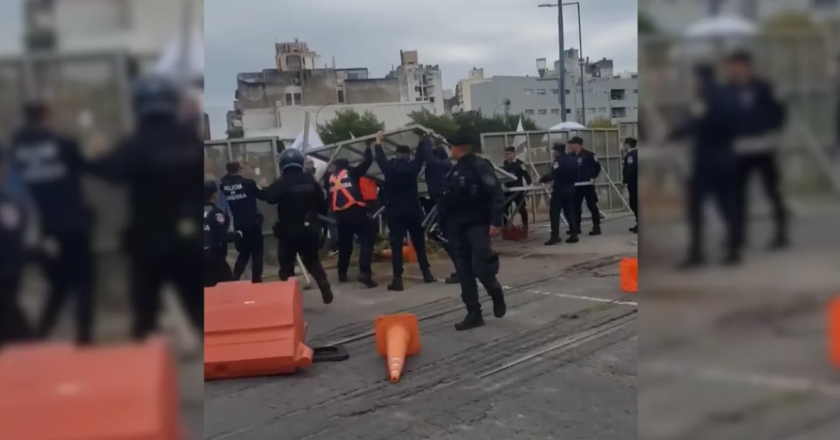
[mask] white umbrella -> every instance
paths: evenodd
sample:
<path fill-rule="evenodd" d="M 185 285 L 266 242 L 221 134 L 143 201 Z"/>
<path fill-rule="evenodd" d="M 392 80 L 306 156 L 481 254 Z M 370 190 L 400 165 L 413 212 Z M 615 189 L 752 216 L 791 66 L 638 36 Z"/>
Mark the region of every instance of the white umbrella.
<path fill-rule="evenodd" d="M 741 37 L 754 35 L 758 32 L 758 28 L 753 22 L 739 17 L 731 16 L 721 16 L 700 21 L 688 27 L 683 36 L 694 38 L 727 37 Z"/>
<path fill-rule="evenodd" d="M 563 122 L 551 127 L 548 131 L 574 130 L 586 129 L 585 126 L 575 122 L 567 121 L 569 122 Z"/>

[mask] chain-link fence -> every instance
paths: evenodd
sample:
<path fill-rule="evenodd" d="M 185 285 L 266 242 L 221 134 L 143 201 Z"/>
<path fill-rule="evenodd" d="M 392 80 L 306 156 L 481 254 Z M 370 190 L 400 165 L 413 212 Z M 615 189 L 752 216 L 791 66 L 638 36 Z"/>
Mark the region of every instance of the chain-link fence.
<path fill-rule="evenodd" d="M 603 169 L 595 184 L 599 202 L 599 208 L 604 212 L 612 212 L 625 211 L 626 207 L 615 187 L 620 187 L 623 177 L 622 172 L 623 142 L 626 137 L 632 137 L 636 132 L 635 123 L 623 123 L 622 128 L 602 129 L 585 129 L 556 132 L 540 131 L 496 133 L 483 133 L 481 142 L 483 154 L 496 165 L 500 166 L 504 163 L 505 148 L 512 146 L 516 148 L 518 157 L 526 163 L 527 170 L 535 181 L 541 176 L 550 172 L 553 159 L 552 146 L 557 142 L 565 142 L 576 135 L 583 139 L 585 148 L 595 153 Z M 548 192 L 542 194 L 534 194 L 531 198 L 532 209 L 536 215 L 547 205 Z"/>
<path fill-rule="evenodd" d="M 279 177 L 279 168 L 277 160 L 279 140 L 274 137 L 261 137 L 240 139 L 209 141 L 205 141 L 205 180 L 219 181 L 226 173 L 225 167 L 227 163 L 237 161 L 242 164 L 242 175 L 258 182 L 264 178 L 271 183 Z M 277 208 L 259 200 L 256 205 L 264 217 L 263 232 L 266 237 L 265 246 L 265 263 L 273 265 L 277 265 L 276 242 L 271 230 L 277 219 Z"/>

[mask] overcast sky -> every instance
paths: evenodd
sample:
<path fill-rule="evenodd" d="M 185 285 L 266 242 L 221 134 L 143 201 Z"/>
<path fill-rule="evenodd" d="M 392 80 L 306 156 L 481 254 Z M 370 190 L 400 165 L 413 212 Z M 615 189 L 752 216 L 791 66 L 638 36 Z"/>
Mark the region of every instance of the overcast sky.
<path fill-rule="evenodd" d="M 22 25 L 22 8 L 23 0 L 0 0 L 0 54 L 18 53 L 21 49 Z"/>
<path fill-rule="evenodd" d="M 232 108 L 237 73 L 272 68 L 274 63 L 274 43 L 298 39 L 305 42 L 327 63 L 335 56 L 336 67 L 368 67 L 373 77 L 383 77 L 399 60 L 399 51 L 417 49 L 421 63 L 441 65 L 445 89 L 454 89 L 457 81 L 464 78 L 473 66 L 485 69 L 485 76 L 502 75 L 536 75 L 535 58 L 544 57 L 551 63 L 558 57 L 557 9 L 536 7 L 547 0 L 431 0 L 400 1 L 384 0 L 236 0 L 205 0 L 206 105 L 210 118 L 213 138 L 222 138 L 226 129 L 225 112 Z M 633 0 L 581 0 L 584 55 L 593 59 L 610 58 L 614 60 L 616 72 L 637 69 L 637 2 Z M 568 5 L 565 9 L 566 47 L 579 47 L 576 9 Z"/>

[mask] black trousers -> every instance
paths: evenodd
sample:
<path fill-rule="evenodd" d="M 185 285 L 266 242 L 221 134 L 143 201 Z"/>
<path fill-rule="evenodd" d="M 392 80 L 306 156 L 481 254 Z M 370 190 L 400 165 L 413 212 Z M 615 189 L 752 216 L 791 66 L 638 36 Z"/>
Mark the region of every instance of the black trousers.
<path fill-rule="evenodd" d="M 628 203 L 629 201 L 630 208 L 634 214 L 637 223 L 638 225 L 638 186 L 637 182 L 627 183 L 627 187 L 629 198 Z"/>
<path fill-rule="evenodd" d="M 264 242 L 262 228 L 257 224 L 247 228 L 241 229 L 243 235 L 241 239 L 237 241 L 235 245 L 238 255 L 233 268 L 233 280 L 240 280 L 247 266 L 249 259 L 252 263 L 252 282 L 257 283 L 262 282 L 264 247 Z"/>
<path fill-rule="evenodd" d="M 338 248 L 339 252 L 338 263 L 338 273 L 346 274 L 348 269 L 353 250 L 353 241 L 354 237 L 358 239 L 360 247 L 359 269 L 361 274 L 372 274 L 371 264 L 372 260 L 374 239 L 373 230 L 369 216 L 366 208 L 358 207 L 354 207 L 341 211 L 335 212 L 335 216 L 338 232 Z"/>
<path fill-rule="evenodd" d="M 722 169 L 696 172 L 689 181 L 688 190 L 688 196 L 689 244 L 689 259 L 704 259 L 704 250 L 703 246 L 704 230 L 703 210 L 706 201 L 710 198 L 714 200 L 725 226 L 727 235 L 726 244 L 727 251 L 731 254 L 737 254 L 743 241 L 741 235 L 744 231 L 738 227 L 737 200 L 735 189 L 737 178 L 734 170 L 728 170 L 721 167 Z"/>
<path fill-rule="evenodd" d="M 514 195 L 508 204 L 505 208 L 505 214 L 510 213 L 510 207 L 517 207 L 517 212 L 519 213 L 521 220 L 523 226 L 527 226 L 529 222 L 529 216 L 526 203 L 525 202 L 525 197 L 524 193 L 519 193 Z M 506 216 L 504 220 L 506 225 L 510 224 L 512 219 Z"/>
<path fill-rule="evenodd" d="M 737 227 L 743 231 L 738 234 L 742 239 L 746 237 L 746 226 L 748 219 L 749 199 L 748 192 L 750 180 L 754 174 L 759 174 L 763 189 L 771 204 L 776 231 L 776 236 L 781 239 L 786 237 L 788 220 L 786 207 L 781 192 L 781 178 L 776 156 L 773 152 L 757 155 L 745 156 L 738 159 L 737 196 Z"/>
<path fill-rule="evenodd" d="M 551 237 L 559 237 L 560 233 L 561 212 L 569 224 L 569 230 L 579 233 L 580 229 L 579 220 L 580 216 L 577 209 L 580 205 L 576 201 L 576 190 L 572 187 L 561 189 L 555 188 L 551 196 L 549 209 Z"/>
<path fill-rule="evenodd" d="M 44 267 L 47 279 L 50 285 L 50 291 L 44 308 L 40 317 L 37 332 L 39 337 L 47 339 L 54 329 L 61 313 L 72 295 L 75 305 L 75 311 L 74 318 L 76 330 L 76 342 L 80 344 L 88 344 L 93 342 L 93 335 L 95 324 L 94 274 L 94 262 L 91 246 L 91 236 L 87 233 L 80 233 L 55 238 L 58 246 L 58 255 L 53 258 L 48 257 L 44 259 Z"/>
<path fill-rule="evenodd" d="M 454 224 L 450 230 L 449 239 L 458 262 L 457 267 L 462 291 L 461 296 L 468 312 L 479 312 L 481 308 L 476 277 L 480 281 L 491 297 L 503 296 L 502 288 L 496 277 L 499 270 L 499 258 L 492 248 L 489 233 L 489 224 L 460 225 Z"/>
<path fill-rule="evenodd" d="M 328 285 L 327 276 L 320 259 L 319 250 L 320 237 L 316 226 L 310 229 L 306 229 L 294 231 L 290 230 L 285 234 L 278 237 L 278 259 L 280 267 L 279 276 L 283 282 L 294 276 L 294 269 L 298 255 L 306 270 L 311 274 L 318 285 L 322 287 L 325 283 Z"/>
<path fill-rule="evenodd" d="M 203 281 L 204 287 L 212 287 L 222 282 L 229 282 L 237 279 L 234 275 L 226 259 L 226 255 L 221 252 L 213 252 L 205 250 L 203 256 Z"/>
<path fill-rule="evenodd" d="M 440 243 L 441 246 L 450 258 L 453 263 L 454 273 L 458 273 L 457 265 L 458 265 L 456 257 L 450 240 L 449 239 L 450 232 L 444 223 L 442 218 L 438 217 L 437 223 L 445 241 L 446 242 Z M 420 199 L 426 218 L 438 203 L 439 200 L 437 196 L 431 196 Z"/>
<path fill-rule="evenodd" d="M 578 228 L 577 232 L 581 233 L 580 226 L 582 223 L 582 205 L 584 201 L 591 215 L 594 228 L 600 226 L 600 212 L 598 206 L 598 199 L 595 185 L 575 186 L 575 205 L 577 216 L 576 222 Z"/>
<path fill-rule="evenodd" d="M 158 316 L 161 309 L 162 287 L 164 283 L 169 282 L 175 286 L 180 300 L 192 324 L 196 331 L 204 331 L 203 306 L 204 300 L 202 284 L 203 264 L 203 257 L 198 250 L 198 246 L 190 246 L 186 249 L 171 249 L 165 250 L 136 248 L 131 252 L 132 270 L 132 280 L 131 293 L 134 316 L 132 335 L 136 340 L 142 340 L 158 330 Z M 230 268 L 224 275 L 229 275 Z"/>
<path fill-rule="evenodd" d="M 388 209 L 388 217 L 389 237 L 392 253 L 392 267 L 394 276 L 402 276 L 403 272 L 403 258 L 402 251 L 404 238 L 408 235 L 415 249 L 420 268 L 425 271 L 430 267 L 425 247 L 425 232 L 422 226 L 423 217 L 421 209 L 418 205 L 415 209 L 397 210 Z"/>
<path fill-rule="evenodd" d="M 0 268 L 0 348 L 9 343 L 21 342 L 33 339 L 35 334 L 19 302 L 20 296 L 20 283 L 21 267 L 10 267 L 8 268 Z"/>

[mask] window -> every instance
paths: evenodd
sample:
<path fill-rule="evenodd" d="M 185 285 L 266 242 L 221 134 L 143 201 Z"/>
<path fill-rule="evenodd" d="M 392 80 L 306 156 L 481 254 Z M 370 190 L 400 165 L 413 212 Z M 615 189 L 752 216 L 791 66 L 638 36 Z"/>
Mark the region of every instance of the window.
<path fill-rule="evenodd" d="M 610 99 L 613 100 L 624 100 L 625 98 L 625 90 L 621 89 L 611 89 L 610 92 Z"/>
<path fill-rule="evenodd" d="M 301 93 L 294 93 L 294 105 L 302 105 L 302 97 Z"/>
<path fill-rule="evenodd" d="M 533 93 L 533 89 L 525 89 L 524 92 L 525 95 L 532 95 Z"/>
<path fill-rule="evenodd" d="M 558 109 L 551 109 L 551 114 L 554 115 L 558 115 L 560 114 L 560 110 Z"/>
<path fill-rule="evenodd" d="M 594 113 L 597 110 L 594 108 L 587 108 L 587 111 L 590 112 Z"/>
<path fill-rule="evenodd" d="M 434 97 L 430 97 L 429 100 L 432 104 L 433 103 L 435 102 L 435 98 Z"/>
<path fill-rule="evenodd" d="M 602 108 L 604 107 L 598 109 L 598 111 L 602 113 L 605 112 L 606 112 L 606 108 Z"/>
<path fill-rule="evenodd" d="M 421 102 L 422 100 L 423 99 L 419 97 L 417 98 L 416 99 L 417 102 Z"/>
<path fill-rule="evenodd" d="M 530 109 L 526 109 L 525 112 L 526 115 L 532 115 L 534 114 L 534 110 Z"/>
<path fill-rule="evenodd" d="M 566 89 L 565 92 L 565 94 L 569 95 L 571 91 L 569 90 L 571 89 Z"/>
<path fill-rule="evenodd" d="M 547 114 L 547 110 L 545 109 L 539 109 L 538 112 L 539 115 L 545 115 Z"/>
<path fill-rule="evenodd" d="M 614 118 L 623 118 L 627 116 L 626 112 L 626 108 L 622 107 L 616 107 L 611 109 L 611 117 Z"/>
<path fill-rule="evenodd" d="M 638 89 L 633 89 L 634 94 L 638 94 Z"/>
<path fill-rule="evenodd" d="M 555 95 L 559 94 L 558 93 L 558 89 L 551 89 L 551 93 Z"/>
<path fill-rule="evenodd" d="M 571 109 L 566 109 L 566 114 L 571 114 Z"/>
<path fill-rule="evenodd" d="M 538 89 L 537 92 L 538 95 L 544 95 L 546 94 L 546 90 L 544 89 Z"/>
<path fill-rule="evenodd" d="M 419 92 L 417 93 L 421 92 L 421 87 L 419 86 L 415 86 L 415 92 Z"/>
<path fill-rule="evenodd" d="M 344 91 L 343 90 L 339 90 L 337 99 L 339 104 L 343 104 L 345 101 Z"/>
<path fill-rule="evenodd" d="M 293 104 L 293 95 L 290 93 L 286 93 L 285 96 L 285 105 L 288 106 L 292 106 Z"/>

